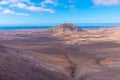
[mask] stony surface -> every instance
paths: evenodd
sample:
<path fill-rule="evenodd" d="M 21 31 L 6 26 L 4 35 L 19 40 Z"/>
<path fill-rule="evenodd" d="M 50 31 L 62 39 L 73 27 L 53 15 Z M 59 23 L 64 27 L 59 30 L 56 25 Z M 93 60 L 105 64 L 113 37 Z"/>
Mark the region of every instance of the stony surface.
<path fill-rule="evenodd" d="M 75 25 L 70 23 L 63 23 L 65 24 L 61 24 L 50 29 L 48 30 L 51 32 L 59 33 L 62 32 L 76 32 L 83 31 L 83 30 L 79 28 Z"/>
<path fill-rule="evenodd" d="M 52 33 L 47 30 L 42 31 L 40 30 L 32 30 L 12 31 L 0 31 L 0 80 L 120 80 L 120 41 L 120 37 L 119 36 L 120 32 L 120 28 L 118 27 L 113 28 L 95 29 L 87 29 L 80 31 L 79 32 L 76 28 L 72 30 L 71 29 L 67 27 L 68 28 L 59 32 L 52 32 Z"/>

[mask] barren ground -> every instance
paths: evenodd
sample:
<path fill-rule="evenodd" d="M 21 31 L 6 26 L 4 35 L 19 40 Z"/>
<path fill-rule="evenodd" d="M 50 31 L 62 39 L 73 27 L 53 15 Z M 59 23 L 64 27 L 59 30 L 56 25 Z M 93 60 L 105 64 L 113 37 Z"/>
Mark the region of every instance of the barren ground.
<path fill-rule="evenodd" d="M 120 80 L 120 28 L 118 27 L 114 28 L 110 27 L 112 28 L 92 29 L 86 29 L 85 31 L 77 32 L 63 32 L 51 33 L 46 30 L 31 30 L 11 31 L 0 31 L 0 80 Z"/>

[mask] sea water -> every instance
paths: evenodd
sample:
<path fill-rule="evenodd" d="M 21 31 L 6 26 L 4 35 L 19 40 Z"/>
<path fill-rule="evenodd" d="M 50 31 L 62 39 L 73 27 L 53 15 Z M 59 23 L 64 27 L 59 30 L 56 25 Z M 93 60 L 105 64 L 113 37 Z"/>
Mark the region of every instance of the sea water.
<path fill-rule="evenodd" d="M 46 29 L 54 27 L 52 26 L 0 26 L 0 30 L 16 30 L 29 29 Z M 77 26 L 80 28 L 105 28 L 110 26 Z"/>

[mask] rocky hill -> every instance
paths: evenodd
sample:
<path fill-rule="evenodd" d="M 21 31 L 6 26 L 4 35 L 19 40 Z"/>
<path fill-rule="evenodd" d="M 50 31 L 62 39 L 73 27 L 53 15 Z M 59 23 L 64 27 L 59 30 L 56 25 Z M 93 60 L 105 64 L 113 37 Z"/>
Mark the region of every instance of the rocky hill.
<path fill-rule="evenodd" d="M 72 32 L 83 31 L 83 30 L 79 28 L 75 25 L 71 23 L 63 23 L 65 24 L 61 24 L 50 29 L 49 30 L 49 31 L 54 32 Z"/>

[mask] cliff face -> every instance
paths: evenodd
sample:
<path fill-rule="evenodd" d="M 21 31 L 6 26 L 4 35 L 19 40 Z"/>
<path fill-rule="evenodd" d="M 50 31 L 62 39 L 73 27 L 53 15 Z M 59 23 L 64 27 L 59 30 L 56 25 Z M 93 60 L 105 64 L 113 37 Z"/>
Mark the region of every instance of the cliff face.
<path fill-rule="evenodd" d="M 83 30 L 79 28 L 75 25 L 70 23 L 63 23 L 65 24 L 61 24 L 50 29 L 49 30 L 49 31 L 56 32 L 72 32 L 83 31 Z"/>

